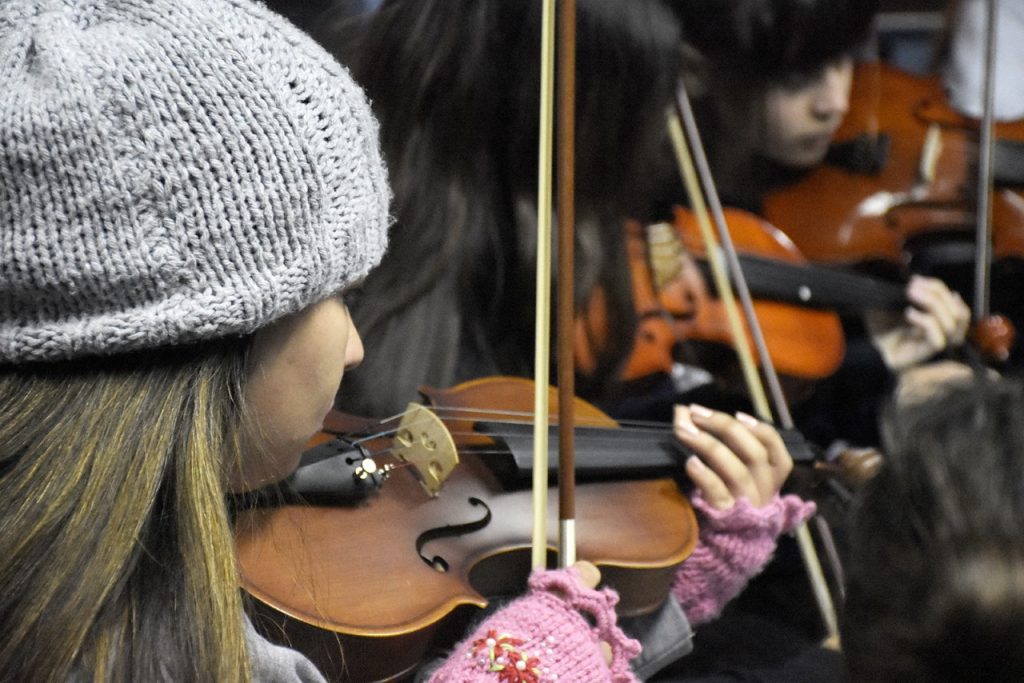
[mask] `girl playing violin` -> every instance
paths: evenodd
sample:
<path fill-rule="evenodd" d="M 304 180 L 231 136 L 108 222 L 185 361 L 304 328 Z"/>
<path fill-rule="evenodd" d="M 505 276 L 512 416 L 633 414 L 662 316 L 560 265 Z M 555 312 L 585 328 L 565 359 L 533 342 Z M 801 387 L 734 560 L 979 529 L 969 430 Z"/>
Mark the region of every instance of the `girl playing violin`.
<path fill-rule="evenodd" d="M 276 14 L 244 0 L 9 0 L 0 7 L 0 78 L 5 94 L 0 113 L 0 448 L 0 568 L 1 680 L 322 681 L 307 659 L 261 638 L 243 615 L 226 498 L 289 475 L 310 436 L 319 429 L 345 371 L 362 361 L 363 344 L 342 297 L 381 260 L 387 245 L 389 191 L 373 116 L 361 91 L 331 57 Z M 696 621 L 713 615 L 771 555 L 775 537 L 808 514 L 807 505 L 777 493 L 792 464 L 774 428 L 741 415 L 734 417 L 694 406 L 677 412 L 676 435 L 697 454 L 685 465 L 698 490 L 694 501 L 710 520 L 694 555 L 681 569 L 674 592 Z M 435 675 L 435 680 L 636 681 L 627 664 L 639 647 L 616 627 L 613 592 L 595 589 L 597 572 L 586 566 L 533 574 L 527 594 L 484 621 Z M 511 648 L 506 661 L 491 660 L 493 632 Z"/>
<path fill-rule="evenodd" d="M 760 209 L 762 195 L 776 183 L 786 181 L 786 173 L 811 168 L 824 161 L 833 137 L 848 110 L 855 55 L 868 39 L 878 0 L 756 0 L 722 1 L 676 0 L 675 7 L 682 24 L 686 87 L 694 104 L 709 158 L 723 203 L 756 212 Z"/>
<path fill-rule="evenodd" d="M 848 110 L 854 59 L 868 37 L 878 0 L 678 0 L 675 5 L 683 26 L 687 89 L 691 94 L 711 167 L 725 203 L 759 213 L 765 193 L 797 178 L 825 161 L 833 136 Z M 862 445 L 877 445 L 877 413 L 881 401 L 890 391 L 894 375 L 927 361 L 940 352 L 963 344 L 971 314 L 960 296 L 936 278 L 912 276 L 905 290 L 909 305 L 901 316 L 871 313 L 845 319 L 847 356 L 838 373 L 818 386 L 813 398 L 797 408 L 798 423 L 808 437 L 822 444 L 841 438 Z"/>
<path fill-rule="evenodd" d="M 491 374 L 529 375 L 533 365 L 533 307 L 539 71 L 540 3 L 493 0 L 387 0 L 370 14 L 353 18 L 341 2 L 337 16 L 312 32 L 348 65 L 366 90 L 381 122 L 382 145 L 395 190 L 393 244 L 381 265 L 363 282 L 352 301 L 353 315 L 373 353 L 348 377 L 337 406 L 355 414 L 393 414 L 417 397 L 421 385 L 444 386 Z M 653 219 L 652 206 L 670 177 L 674 192 L 678 184 L 665 127 L 665 112 L 674 97 L 681 61 L 681 34 L 671 3 L 655 0 L 620 2 L 585 0 L 577 4 L 577 292 L 580 309 L 599 287 L 607 298 L 610 337 L 600 351 L 596 369 L 578 384 L 585 398 L 600 398 L 631 346 L 636 325 L 622 225 L 627 218 Z M 683 623 L 671 640 L 685 641 L 689 627 Z M 416 355 L 405 351 L 409 339 L 416 339 Z"/>

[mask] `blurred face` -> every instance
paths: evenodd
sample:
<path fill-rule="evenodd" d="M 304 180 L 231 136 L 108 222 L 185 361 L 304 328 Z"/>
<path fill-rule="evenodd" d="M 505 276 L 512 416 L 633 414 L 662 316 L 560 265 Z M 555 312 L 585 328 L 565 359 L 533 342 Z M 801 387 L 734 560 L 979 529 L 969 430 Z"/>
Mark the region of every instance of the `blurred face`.
<path fill-rule="evenodd" d="M 256 332 L 249 360 L 250 369 L 246 391 L 248 418 L 243 436 L 242 470 L 233 474 L 227 486 L 233 491 L 250 490 L 287 477 L 295 468 L 308 440 L 321 429 L 324 417 L 331 408 L 345 369 L 356 366 L 363 358 L 362 342 L 340 297 L 334 296 L 278 321 Z"/>
<path fill-rule="evenodd" d="M 853 71 L 853 60 L 847 57 L 828 64 L 819 71 L 809 76 L 799 76 L 769 88 L 765 97 L 765 141 L 759 151 L 767 159 L 786 166 L 799 168 L 816 166 L 823 160 L 836 131 L 848 111 Z"/>

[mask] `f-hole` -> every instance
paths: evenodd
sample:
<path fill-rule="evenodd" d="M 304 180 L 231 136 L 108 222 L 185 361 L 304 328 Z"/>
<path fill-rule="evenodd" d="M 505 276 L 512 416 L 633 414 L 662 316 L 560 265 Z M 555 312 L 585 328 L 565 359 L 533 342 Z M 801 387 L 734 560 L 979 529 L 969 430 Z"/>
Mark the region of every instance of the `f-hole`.
<path fill-rule="evenodd" d="M 484 501 L 471 496 L 468 501 L 471 506 L 483 508 L 484 514 L 480 519 L 462 524 L 449 525 L 425 531 L 417 537 L 416 548 L 419 555 L 427 565 L 440 572 L 447 572 L 450 568 L 449 563 L 441 556 L 428 557 L 423 551 L 423 547 L 431 541 L 442 538 L 459 536 L 472 533 L 485 527 L 490 523 L 492 516 L 491 511 Z"/>

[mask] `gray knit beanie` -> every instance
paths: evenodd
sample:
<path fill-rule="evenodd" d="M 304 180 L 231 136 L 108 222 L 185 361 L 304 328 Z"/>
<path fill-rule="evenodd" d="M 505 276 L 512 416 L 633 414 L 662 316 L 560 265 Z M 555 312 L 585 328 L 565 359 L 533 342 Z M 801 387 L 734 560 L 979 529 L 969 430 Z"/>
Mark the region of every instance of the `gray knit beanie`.
<path fill-rule="evenodd" d="M 279 16 L 249 0 L 0 0 L 0 362 L 61 359 L 120 352 L 245 333 L 322 299 L 362 278 L 381 258 L 386 247 L 389 194 L 374 121 L 362 91 L 328 54 Z"/>

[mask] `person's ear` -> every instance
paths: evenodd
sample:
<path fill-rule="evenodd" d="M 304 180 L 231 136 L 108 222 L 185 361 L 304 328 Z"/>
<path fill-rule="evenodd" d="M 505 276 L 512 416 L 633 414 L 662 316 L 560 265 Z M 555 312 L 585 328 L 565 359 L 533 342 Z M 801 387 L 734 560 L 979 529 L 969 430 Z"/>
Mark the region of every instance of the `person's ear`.
<path fill-rule="evenodd" d="M 688 95 L 691 99 L 701 99 L 706 95 L 711 86 L 710 81 L 710 64 L 707 58 L 703 55 L 692 45 L 684 41 L 681 45 L 680 49 L 682 60 L 682 79 Z"/>

